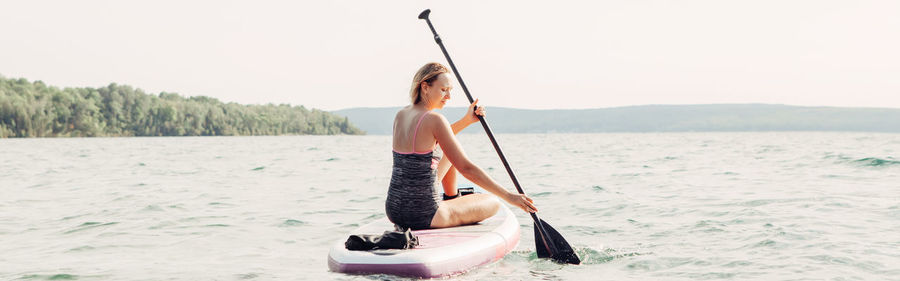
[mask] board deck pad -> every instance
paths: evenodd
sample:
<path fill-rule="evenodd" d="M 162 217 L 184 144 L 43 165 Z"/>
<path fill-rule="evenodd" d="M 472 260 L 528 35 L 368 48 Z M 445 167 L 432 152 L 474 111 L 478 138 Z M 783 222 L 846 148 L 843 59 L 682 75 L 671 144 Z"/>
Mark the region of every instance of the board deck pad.
<path fill-rule="evenodd" d="M 354 274 L 389 274 L 401 276 L 428 278 L 447 276 L 465 272 L 477 267 L 497 261 L 513 250 L 518 244 L 520 236 L 520 228 L 517 219 L 508 207 L 503 204 L 495 215 L 477 224 L 456 227 L 437 229 L 414 230 L 413 234 L 418 237 L 419 245 L 412 249 L 382 249 L 366 251 L 351 251 L 346 249 L 344 245 L 345 238 L 336 242 L 329 252 L 328 264 L 330 271 Z M 379 235 L 389 230 L 394 230 L 393 224 L 385 217 L 355 229 L 349 234 L 372 234 Z"/>

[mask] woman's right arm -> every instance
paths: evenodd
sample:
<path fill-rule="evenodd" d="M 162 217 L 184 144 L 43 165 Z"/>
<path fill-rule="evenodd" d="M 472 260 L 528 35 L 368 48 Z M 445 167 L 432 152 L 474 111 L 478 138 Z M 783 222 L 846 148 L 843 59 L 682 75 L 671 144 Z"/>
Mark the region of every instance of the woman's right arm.
<path fill-rule="evenodd" d="M 537 210 L 533 203 L 533 200 L 523 194 L 511 193 L 501 186 L 467 158 L 460 145 L 456 139 L 449 123 L 444 116 L 436 113 L 429 113 L 431 117 L 433 133 L 444 154 L 456 169 L 466 178 L 487 191 L 503 199 L 509 203 L 522 209 L 527 212 L 536 212 Z"/>

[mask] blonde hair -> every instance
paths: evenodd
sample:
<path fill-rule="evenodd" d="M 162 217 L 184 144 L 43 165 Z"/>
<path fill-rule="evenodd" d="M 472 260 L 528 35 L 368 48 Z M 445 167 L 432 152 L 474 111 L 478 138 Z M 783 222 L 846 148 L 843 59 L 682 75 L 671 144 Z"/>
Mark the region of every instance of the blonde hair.
<path fill-rule="evenodd" d="M 416 73 L 413 79 L 410 91 L 410 96 L 412 104 L 416 104 L 422 100 L 421 93 L 421 83 L 425 82 L 431 85 L 439 76 L 441 74 L 451 72 L 443 65 L 436 62 L 430 62 L 421 67 Z"/>

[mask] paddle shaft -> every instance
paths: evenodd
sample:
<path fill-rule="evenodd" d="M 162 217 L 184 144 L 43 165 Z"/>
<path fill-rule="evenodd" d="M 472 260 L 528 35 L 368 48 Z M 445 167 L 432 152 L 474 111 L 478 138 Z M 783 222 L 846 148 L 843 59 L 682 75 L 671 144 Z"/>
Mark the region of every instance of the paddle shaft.
<path fill-rule="evenodd" d="M 493 145 L 512 181 L 517 190 L 521 194 L 525 194 L 501 149 L 484 117 L 476 115 Z M 449 64 L 470 103 L 474 103 L 474 100 L 472 96 L 469 92 L 458 70 L 449 55 L 438 34 L 427 16 L 423 19 L 425 19 L 434 36 L 435 41 L 439 46 L 442 52 Z M 547 233 L 539 219 L 536 213 L 529 213 L 533 219 L 536 226 L 541 234 L 541 238 L 549 253 L 554 253 L 556 248 L 552 240 L 547 238 Z"/>

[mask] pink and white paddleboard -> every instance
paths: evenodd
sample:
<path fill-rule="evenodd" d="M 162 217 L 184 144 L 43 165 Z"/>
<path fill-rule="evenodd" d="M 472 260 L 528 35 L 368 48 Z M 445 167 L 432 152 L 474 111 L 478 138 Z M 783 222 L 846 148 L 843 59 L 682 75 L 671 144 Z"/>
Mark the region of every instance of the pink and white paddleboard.
<path fill-rule="evenodd" d="M 354 274 L 388 274 L 413 277 L 428 278 L 452 275 L 468 271 L 476 267 L 497 261 L 513 250 L 518 244 L 520 236 L 520 228 L 517 219 L 508 207 L 503 204 L 497 214 L 477 224 L 450 228 L 418 230 L 412 232 L 418 237 L 419 244 L 416 248 L 404 250 L 391 249 L 366 251 L 350 251 L 344 248 L 345 237 L 334 244 L 329 253 L 328 265 L 331 271 Z M 381 234 L 385 231 L 393 229 L 393 224 L 385 217 L 354 230 L 349 234 Z"/>

